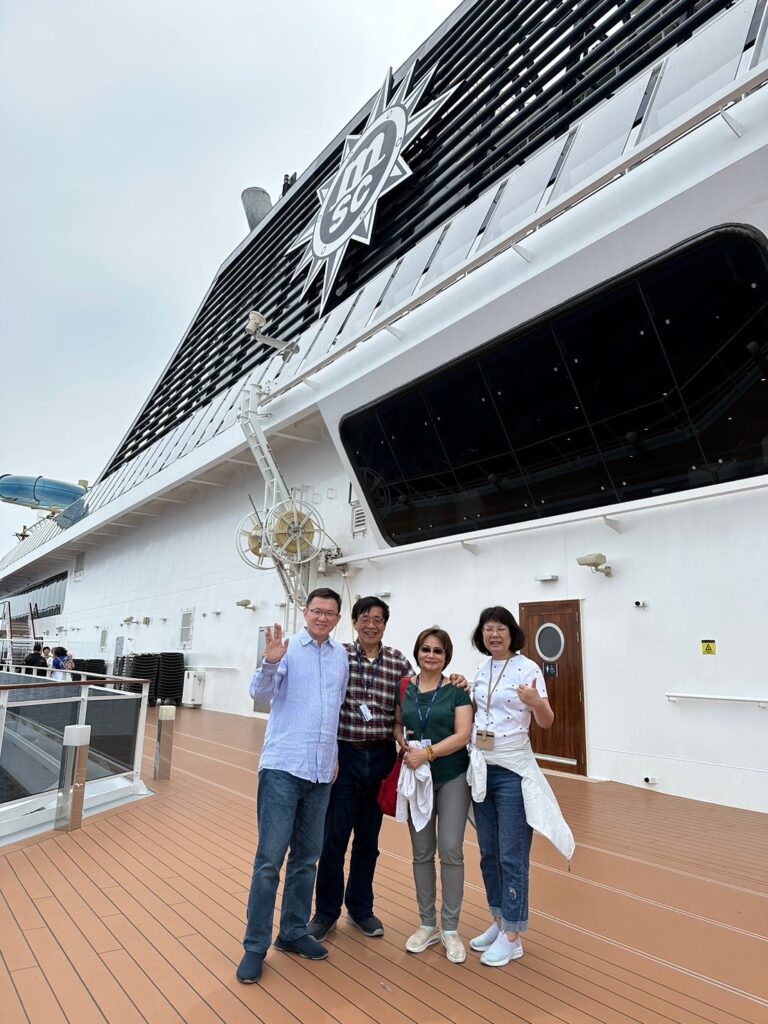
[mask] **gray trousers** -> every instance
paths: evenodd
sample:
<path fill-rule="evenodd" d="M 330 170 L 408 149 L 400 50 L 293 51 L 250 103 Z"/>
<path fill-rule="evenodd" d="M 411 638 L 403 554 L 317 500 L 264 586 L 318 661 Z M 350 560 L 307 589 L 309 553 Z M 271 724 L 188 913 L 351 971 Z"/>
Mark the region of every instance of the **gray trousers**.
<path fill-rule="evenodd" d="M 413 850 L 413 871 L 421 925 L 436 927 L 436 880 L 435 853 L 439 852 L 441 867 L 441 882 L 442 894 L 441 925 L 444 932 L 457 930 L 463 896 L 464 880 L 463 839 L 471 797 L 470 789 L 463 774 L 434 788 L 434 800 L 432 816 L 429 823 L 420 831 L 414 830 L 410 817 L 408 822 Z"/>

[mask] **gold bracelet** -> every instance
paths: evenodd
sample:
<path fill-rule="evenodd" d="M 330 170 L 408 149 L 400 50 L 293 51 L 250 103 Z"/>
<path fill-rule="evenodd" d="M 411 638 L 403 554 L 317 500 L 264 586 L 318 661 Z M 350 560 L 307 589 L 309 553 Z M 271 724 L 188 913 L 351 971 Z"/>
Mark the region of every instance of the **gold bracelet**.
<path fill-rule="evenodd" d="M 430 745 L 427 749 L 427 754 L 429 763 L 434 762 L 436 758 L 436 754 L 433 747 Z"/>

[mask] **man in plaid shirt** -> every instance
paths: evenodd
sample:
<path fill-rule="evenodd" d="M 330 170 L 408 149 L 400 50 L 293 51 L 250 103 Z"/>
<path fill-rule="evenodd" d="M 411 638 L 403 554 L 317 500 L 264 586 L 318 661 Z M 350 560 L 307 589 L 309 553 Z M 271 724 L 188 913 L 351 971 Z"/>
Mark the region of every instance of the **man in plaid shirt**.
<path fill-rule="evenodd" d="M 320 942 L 334 928 L 344 902 L 351 922 L 366 936 L 376 937 L 384 935 L 383 923 L 373 914 L 373 878 L 379 851 L 377 843 L 383 816 L 376 800 L 380 784 L 393 767 L 396 751 L 393 735 L 395 705 L 402 679 L 414 673 L 410 663 L 400 651 L 383 645 L 382 639 L 390 613 L 388 605 L 378 597 L 364 597 L 357 600 L 352 610 L 352 622 L 357 635 L 357 641 L 345 645 L 349 659 L 349 682 L 340 713 L 338 739 L 338 775 L 332 789 L 326 817 L 323 850 L 318 866 L 316 886 L 316 913 L 308 927 L 308 933 Z M 346 889 L 344 883 L 344 862 L 350 835 L 354 834 Z"/>

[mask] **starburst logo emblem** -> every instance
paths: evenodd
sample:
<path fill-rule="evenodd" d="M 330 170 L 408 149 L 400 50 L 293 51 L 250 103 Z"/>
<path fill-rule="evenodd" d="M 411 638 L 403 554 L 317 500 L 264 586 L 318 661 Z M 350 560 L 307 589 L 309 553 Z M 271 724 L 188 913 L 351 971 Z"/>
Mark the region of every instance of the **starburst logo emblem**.
<path fill-rule="evenodd" d="M 378 201 L 413 173 L 403 158 L 402 153 L 443 106 L 454 91 L 453 87 L 414 113 L 436 70 L 432 68 L 410 93 L 413 65 L 406 74 L 394 95 L 389 99 L 392 76 L 390 68 L 361 134 L 346 136 L 339 169 L 318 190 L 320 209 L 291 245 L 291 250 L 305 246 L 294 277 L 309 267 L 302 294 L 305 293 L 321 269 L 325 270 L 320 309 L 324 310 L 349 243 L 353 240 L 370 245 Z"/>

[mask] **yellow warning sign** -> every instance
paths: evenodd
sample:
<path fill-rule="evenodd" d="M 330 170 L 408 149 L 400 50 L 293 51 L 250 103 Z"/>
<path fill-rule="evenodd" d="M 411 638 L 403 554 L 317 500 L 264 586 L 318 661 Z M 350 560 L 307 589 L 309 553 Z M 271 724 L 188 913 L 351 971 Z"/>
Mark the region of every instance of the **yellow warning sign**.
<path fill-rule="evenodd" d="M 701 653 L 704 655 L 716 655 L 716 641 L 711 639 L 709 640 L 701 640 Z"/>

